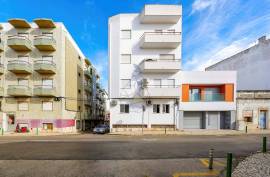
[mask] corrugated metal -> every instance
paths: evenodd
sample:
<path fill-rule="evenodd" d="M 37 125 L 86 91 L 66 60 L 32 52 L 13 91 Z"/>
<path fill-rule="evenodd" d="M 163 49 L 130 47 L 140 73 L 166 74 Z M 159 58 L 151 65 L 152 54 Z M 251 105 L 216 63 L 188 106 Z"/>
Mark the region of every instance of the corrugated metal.
<path fill-rule="evenodd" d="M 184 112 L 184 120 L 183 125 L 184 129 L 201 129 L 202 127 L 202 113 L 200 112 Z"/>

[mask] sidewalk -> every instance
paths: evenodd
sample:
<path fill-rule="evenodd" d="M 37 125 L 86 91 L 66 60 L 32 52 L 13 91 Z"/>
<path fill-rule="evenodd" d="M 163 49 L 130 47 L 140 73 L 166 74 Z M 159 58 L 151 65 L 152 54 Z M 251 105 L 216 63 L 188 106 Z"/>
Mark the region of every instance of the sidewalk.
<path fill-rule="evenodd" d="M 59 136 L 68 135 L 66 136 L 73 135 L 78 135 L 82 133 L 78 132 L 39 132 L 38 134 L 34 132 L 23 133 L 9 132 L 4 132 L 4 133 L 2 136 L 0 133 L 0 137 L 3 136 Z"/>
<path fill-rule="evenodd" d="M 227 135 L 235 135 L 254 134 L 270 134 L 270 130 L 251 130 L 247 132 L 249 133 L 245 133 L 245 131 L 231 130 L 182 130 L 178 131 L 158 130 L 147 130 L 141 131 L 135 130 L 137 131 L 127 131 L 111 132 L 110 135 L 130 135 L 134 136 L 149 135 L 214 135 L 218 136 Z"/>

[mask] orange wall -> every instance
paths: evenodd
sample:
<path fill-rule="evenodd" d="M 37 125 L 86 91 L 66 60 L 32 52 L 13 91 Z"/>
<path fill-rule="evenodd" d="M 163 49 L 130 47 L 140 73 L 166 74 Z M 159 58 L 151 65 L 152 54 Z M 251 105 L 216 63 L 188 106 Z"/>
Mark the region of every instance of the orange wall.
<path fill-rule="evenodd" d="M 234 100 L 234 84 L 225 84 L 225 101 L 229 102 L 233 102 Z"/>
<path fill-rule="evenodd" d="M 188 102 L 189 100 L 189 84 L 183 84 L 182 87 L 182 102 Z"/>

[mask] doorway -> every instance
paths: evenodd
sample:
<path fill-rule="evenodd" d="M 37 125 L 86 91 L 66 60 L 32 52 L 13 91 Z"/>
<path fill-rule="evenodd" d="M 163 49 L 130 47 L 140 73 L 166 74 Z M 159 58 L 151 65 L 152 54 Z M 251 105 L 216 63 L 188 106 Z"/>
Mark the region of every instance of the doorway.
<path fill-rule="evenodd" d="M 259 115 L 259 125 L 260 129 L 266 129 L 267 127 L 267 111 L 265 110 L 260 110 Z"/>
<path fill-rule="evenodd" d="M 52 131 L 53 129 L 53 123 L 43 123 L 43 129 L 46 130 Z"/>

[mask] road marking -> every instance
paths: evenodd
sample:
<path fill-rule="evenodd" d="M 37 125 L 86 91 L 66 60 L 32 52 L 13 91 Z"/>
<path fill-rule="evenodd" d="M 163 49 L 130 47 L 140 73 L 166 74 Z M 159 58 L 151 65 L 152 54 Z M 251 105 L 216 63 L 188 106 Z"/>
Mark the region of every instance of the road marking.
<path fill-rule="evenodd" d="M 211 170 L 213 171 L 205 172 L 181 172 L 175 173 L 174 172 L 173 177 L 182 177 L 197 176 L 215 176 L 219 175 L 220 172 L 217 170 Z"/>
<path fill-rule="evenodd" d="M 202 164 L 206 167 L 208 168 L 209 166 L 209 160 L 207 159 L 199 159 Z M 224 167 L 225 165 L 225 164 L 221 162 L 213 161 L 213 164 L 217 166 L 221 166 Z"/>

